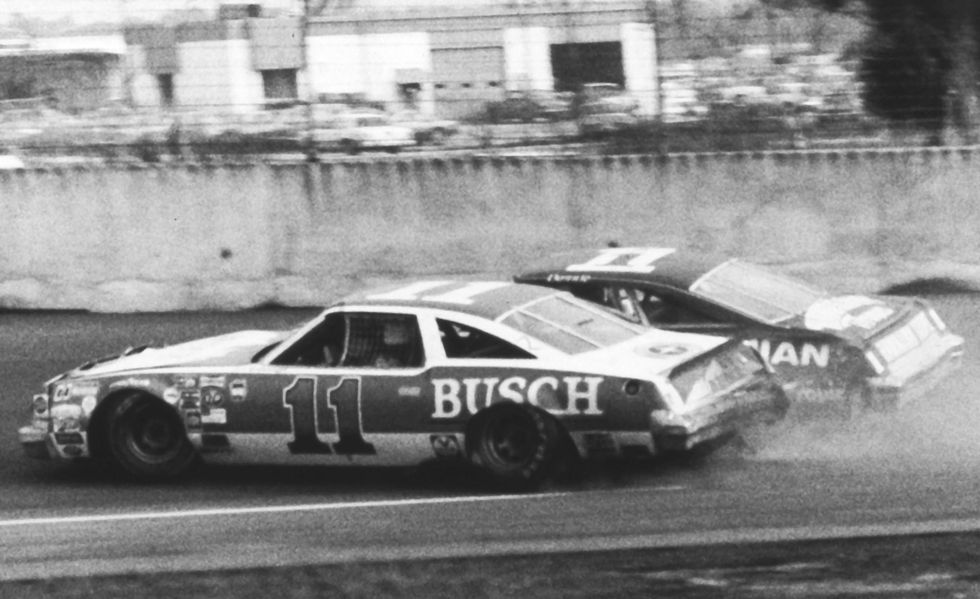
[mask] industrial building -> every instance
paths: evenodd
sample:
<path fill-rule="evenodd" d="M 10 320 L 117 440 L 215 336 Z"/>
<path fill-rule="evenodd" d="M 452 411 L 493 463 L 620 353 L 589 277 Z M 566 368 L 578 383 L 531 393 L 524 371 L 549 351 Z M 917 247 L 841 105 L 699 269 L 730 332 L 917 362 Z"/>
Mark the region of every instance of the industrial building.
<path fill-rule="evenodd" d="M 346 0 L 304 16 L 292 14 L 265 15 L 260 4 L 225 5 L 215 20 L 131 28 L 127 33 L 131 97 L 136 106 L 216 108 L 249 111 L 272 103 L 350 97 L 383 104 L 390 109 L 413 106 L 427 113 L 459 118 L 476 112 L 488 102 L 502 99 L 514 91 L 574 91 L 587 82 L 619 83 L 639 100 L 642 112 L 656 113 L 656 46 L 647 1 L 499 1 L 437 2 L 400 9 L 398 4 Z"/>

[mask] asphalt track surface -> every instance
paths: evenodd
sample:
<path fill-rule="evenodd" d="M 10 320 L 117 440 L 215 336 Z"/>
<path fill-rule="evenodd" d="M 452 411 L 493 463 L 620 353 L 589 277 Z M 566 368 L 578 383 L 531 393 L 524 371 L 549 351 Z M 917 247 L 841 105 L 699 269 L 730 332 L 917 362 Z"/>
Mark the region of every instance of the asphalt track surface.
<path fill-rule="evenodd" d="M 124 315 L 0 313 L 0 597 L 31 596 L 127 596 L 126 577 L 103 589 L 91 585 L 107 576 L 145 576 L 132 589 L 146 588 L 146 580 L 192 579 L 214 591 L 201 577 L 217 576 L 222 589 L 262 572 L 268 577 L 306 576 L 313 593 L 281 596 L 316 596 L 318 575 L 337 585 L 338 576 L 374 580 L 362 569 L 373 563 L 386 564 L 388 575 L 371 593 L 336 587 L 338 596 L 405 595 L 407 589 L 443 597 L 425 586 L 425 576 L 444 581 L 450 570 L 486 580 L 452 592 L 480 596 L 642 596 L 655 591 L 683 597 L 746 596 L 813 596 L 980 597 L 980 485 L 980 409 L 973 392 L 980 387 L 979 296 L 955 295 L 931 297 L 953 330 L 967 337 L 966 366 L 928 400 L 892 415 L 868 417 L 844 426 L 825 423 L 783 426 L 750 456 L 724 451 L 703 461 L 655 464 L 651 469 L 597 467 L 580 483 L 555 486 L 533 496 L 489 493 L 464 470 L 371 470 L 205 466 L 179 485 L 137 485 L 117 480 L 97 468 L 39 462 L 22 458 L 15 430 L 28 416 L 28 400 L 46 378 L 86 359 L 145 342 L 172 342 L 244 328 L 281 328 L 298 324 L 316 312 L 308 310 Z M 516 569 L 523 584 L 500 587 L 501 576 Z M 390 565 L 408 559 L 422 582 Z M 58 580 L 72 580 L 76 594 L 54 593 Z M 258 596 L 256 583 L 229 596 Z M 584 581 L 603 581 L 601 589 L 582 586 Z M 240 574 L 221 578 L 222 570 Z"/>

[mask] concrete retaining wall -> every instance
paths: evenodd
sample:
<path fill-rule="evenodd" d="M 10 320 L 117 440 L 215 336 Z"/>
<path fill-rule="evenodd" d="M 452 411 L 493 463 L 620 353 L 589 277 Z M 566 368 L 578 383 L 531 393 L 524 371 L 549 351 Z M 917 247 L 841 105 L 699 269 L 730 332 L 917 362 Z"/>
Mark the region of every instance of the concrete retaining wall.
<path fill-rule="evenodd" d="M 476 158 L 337 162 L 318 165 L 235 165 L 41 170 L 0 174 L 0 308 L 81 308 L 110 311 L 241 308 L 269 302 L 317 306 L 365 284 L 405 276 L 481 273 L 505 277 L 546 252 L 585 246 L 649 244 L 720 251 L 772 264 L 836 290 L 870 291 L 923 277 L 947 277 L 980 283 L 980 206 L 975 197 L 980 186 L 980 150 L 957 149 L 932 151 L 820 152 L 600 158 Z"/>

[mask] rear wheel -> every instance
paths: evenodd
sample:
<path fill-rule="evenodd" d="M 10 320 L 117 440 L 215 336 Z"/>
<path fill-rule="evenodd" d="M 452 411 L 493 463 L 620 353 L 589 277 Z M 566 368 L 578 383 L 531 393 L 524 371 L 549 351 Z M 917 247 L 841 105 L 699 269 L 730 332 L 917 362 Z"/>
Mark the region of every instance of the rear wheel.
<path fill-rule="evenodd" d="M 526 490 L 536 488 L 552 474 L 559 451 L 560 437 L 557 423 L 549 416 L 539 411 L 514 405 L 491 408 L 472 432 L 473 437 L 469 444 L 470 458 L 488 472 L 497 484 L 506 488 Z"/>
<path fill-rule="evenodd" d="M 845 422 L 855 420 L 870 409 L 868 397 L 865 386 L 857 383 L 851 383 L 844 389 L 843 401 L 838 413 L 841 420 Z"/>
<path fill-rule="evenodd" d="M 187 436 L 179 415 L 175 409 L 158 399 L 136 394 L 124 398 L 115 405 L 109 415 L 108 430 L 108 448 L 114 464 L 125 474 L 137 479 L 147 481 L 158 481 L 176 478 L 188 471 L 196 459 L 197 455 Z"/>

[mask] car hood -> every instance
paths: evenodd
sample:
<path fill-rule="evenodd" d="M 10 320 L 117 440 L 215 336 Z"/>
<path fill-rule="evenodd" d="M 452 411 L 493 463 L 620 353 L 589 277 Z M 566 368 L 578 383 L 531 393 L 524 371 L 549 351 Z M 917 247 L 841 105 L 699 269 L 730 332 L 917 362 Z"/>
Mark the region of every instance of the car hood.
<path fill-rule="evenodd" d="M 583 367 L 597 368 L 607 372 L 629 376 L 635 376 L 638 370 L 665 376 L 676 367 L 725 343 L 729 339 L 725 337 L 686 333 L 656 329 L 627 342 L 610 347 L 576 355 L 583 363 Z"/>
<path fill-rule="evenodd" d="M 257 352 L 271 344 L 279 342 L 286 338 L 288 331 L 272 331 L 248 330 L 194 340 L 162 347 L 148 347 L 144 349 L 128 350 L 118 355 L 99 359 L 82 365 L 73 372 L 79 375 L 92 376 L 137 370 L 186 365 L 201 366 L 226 366 L 248 364 Z"/>
<path fill-rule="evenodd" d="M 847 295 L 823 298 L 811 305 L 800 318 L 801 324 L 811 330 L 833 333 L 846 338 L 856 340 L 867 340 L 897 321 L 907 316 L 915 307 L 915 300 L 903 298 L 877 296 Z"/>

